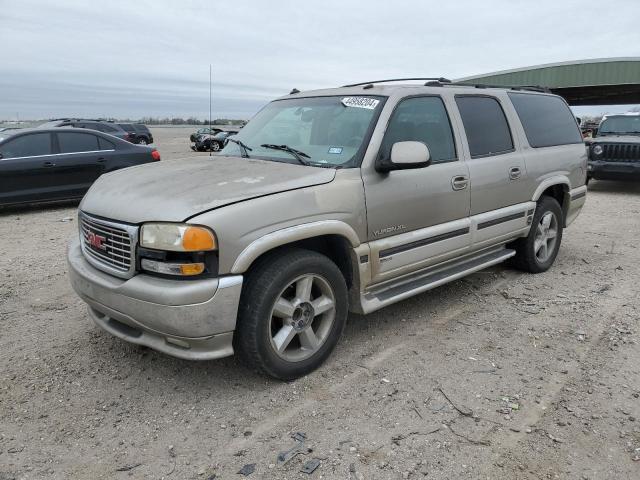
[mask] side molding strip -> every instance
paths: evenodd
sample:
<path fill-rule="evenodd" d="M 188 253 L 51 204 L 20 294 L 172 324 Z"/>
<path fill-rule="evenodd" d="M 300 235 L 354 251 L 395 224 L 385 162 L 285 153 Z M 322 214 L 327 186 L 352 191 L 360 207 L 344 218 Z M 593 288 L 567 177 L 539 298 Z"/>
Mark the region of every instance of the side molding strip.
<path fill-rule="evenodd" d="M 409 250 L 444 240 L 467 234 L 468 234 L 470 230 L 468 227 L 441 234 L 423 239 L 405 244 L 379 251 L 379 258 L 383 258 Z"/>
<path fill-rule="evenodd" d="M 509 221 L 521 218 L 527 216 L 526 212 L 520 212 L 522 213 L 513 214 L 495 219 L 483 222 L 477 225 L 477 230 L 479 230 L 500 224 Z"/>

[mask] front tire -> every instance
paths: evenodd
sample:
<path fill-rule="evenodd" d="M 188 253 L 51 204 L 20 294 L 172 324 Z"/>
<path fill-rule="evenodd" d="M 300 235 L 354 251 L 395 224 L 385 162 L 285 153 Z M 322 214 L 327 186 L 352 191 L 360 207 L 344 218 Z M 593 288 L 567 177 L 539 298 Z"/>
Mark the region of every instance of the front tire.
<path fill-rule="evenodd" d="M 532 273 L 540 273 L 549 269 L 554 262 L 560 247 L 563 231 L 563 214 L 561 206 L 556 199 L 548 196 L 544 196 L 538 201 L 528 236 L 515 242 L 516 255 L 511 263 L 518 269 Z"/>
<path fill-rule="evenodd" d="M 217 152 L 221 149 L 220 146 L 221 145 L 217 142 L 213 142 L 211 148 L 212 151 Z"/>
<path fill-rule="evenodd" d="M 346 282 L 338 267 L 327 257 L 316 252 L 299 249 L 293 249 L 278 252 L 260 260 L 247 275 L 240 302 L 237 327 L 234 336 L 234 348 L 248 365 L 261 373 L 283 380 L 292 380 L 308 374 L 320 366 L 332 352 L 343 331 L 348 311 L 348 298 Z"/>

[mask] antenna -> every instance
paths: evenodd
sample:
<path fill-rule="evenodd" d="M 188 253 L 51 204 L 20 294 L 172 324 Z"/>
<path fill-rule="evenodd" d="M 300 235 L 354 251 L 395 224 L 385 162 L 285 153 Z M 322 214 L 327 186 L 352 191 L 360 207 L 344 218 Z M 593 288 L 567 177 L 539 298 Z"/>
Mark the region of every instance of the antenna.
<path fill-rule="evenodd" d="M 211 131 L 212 123 L 212 64 L 210 64 L 210 85 L 209 112 L 209 133 L 210 145 L 209 156 L 212 156 L 211 138 L 211 134 L 212 130 Z"/>

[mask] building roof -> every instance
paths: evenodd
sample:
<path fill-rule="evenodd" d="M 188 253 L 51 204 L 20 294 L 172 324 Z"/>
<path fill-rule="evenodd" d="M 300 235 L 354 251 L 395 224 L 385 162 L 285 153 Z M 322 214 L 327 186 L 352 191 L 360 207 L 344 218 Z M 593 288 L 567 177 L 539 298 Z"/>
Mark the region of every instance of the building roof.
<path fill-rule="evenodd" d="M 479 83 L 500 86 L 514 86 L 535 85 L 549 88 L 555 93 L 565 97 L 570 105 L 640 104 L 640 57 L 619 57 L 613 58 L 589 59 L 546 64 L 482 74 L 456 79 L 456 83 Z"/>

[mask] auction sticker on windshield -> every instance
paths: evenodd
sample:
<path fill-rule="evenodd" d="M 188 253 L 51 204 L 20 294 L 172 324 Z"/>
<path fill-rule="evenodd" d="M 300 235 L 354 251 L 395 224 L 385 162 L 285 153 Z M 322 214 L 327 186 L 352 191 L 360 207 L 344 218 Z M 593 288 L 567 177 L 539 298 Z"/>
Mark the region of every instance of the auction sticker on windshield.
<path fill-rule="evenodd" d="M 381 100 L 365 97 L 345 97 L 341 99 L 342 104 L 346 107 L 352 107 L 368 109 L 375 109 Z"/>

